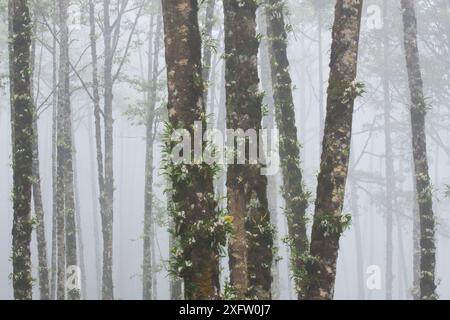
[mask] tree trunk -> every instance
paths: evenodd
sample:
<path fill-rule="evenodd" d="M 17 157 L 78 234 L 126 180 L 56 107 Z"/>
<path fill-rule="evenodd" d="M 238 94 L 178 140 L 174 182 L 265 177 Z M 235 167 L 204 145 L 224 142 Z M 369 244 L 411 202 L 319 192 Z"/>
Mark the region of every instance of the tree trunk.
<path fill-rule="evenodd" d="M 47 248 L 45 232 L 45 219 L 42 196 L 40 172 L 38 128 L 38 116 L 35 103 L 32 104 L 34 114 L 33 123 L 34 136 L 35 136 L 33 144 L 33 177 L 32 194 L 36 219 L 36 235 L 38 254 L 38 271 L 40 298 L 42 300 L 49 300 L 49 280 L 47 254 Z M 36 40 L 32 39 L 31 66 L 31 82 L 30 84 L 31 96 L 34 102 L 34 76 L 36 64 L 35 56 L 36 46 Z M 36 32 L 36 24 L 34 24 L 33 33 L 34 35 Z"/>
<path fill-rule="evenodd" d="M 382 79 L 384 102 L 384 127 L 385 149 L 385 174 L 386 210 L 386 270 L 385 274 L 386 296 L 386 300 L 392 300 L 393 280 L 393 244 L 394 202 L 393 198 L 395 190 L 395 179 L 392 144 L 391 129 L 391 107 L 392 107 L 390 99 L 390 77 L 388 73 L 388 47 L 389 43 L 388 34 L 384 32 L 383 39 L 383 58 L 385 67 L 383 71 Z M 384 3 L 383 13 L 384 25 L 387 25 L 387 1 L 385 0 Z"/>
<path fill-rule="evenodd" d="M 103 152 L 102 145 L 101 122 L 100 113 L 101 113 L 100 106 L 99 81 L 98 80 L 98 64 L 96 38 L 95 4 L 93 0 L 89 0 L 89 14 L 90 36 L 90 40 L 92 64 L 93 94 L 95 129 L 96 155 L 99 197 L 98 200 L 99 201 L 100 217 L 102 220 L 102 227 L 105 213 L 105 201 L 104 178 Z M 101 277 L 102 272 L 99 266 L 97 269 L 97 278 Z M 99 251 L 98 253 L 96 263 L 101 264 L 101 257 Z M 94 221 L 97 221 L 98 212 L 94 212 Z M 103 289 L 99 289 L 99 296 L 102 296 Z M 102 285 L 103 281 L 101 281 Z"/>
<path fill-rule="evenodd" d="M 105 56 L 104 63 L 104 124 L 105 136 L 104 181 L 104 209 L 102 217 L 103 251 L 102 296 L 104 300 L 114 300 L 112 269 L 113 261 L 113 212 L 114 190 L 113 152 L 113 112 L 112 108 L 113 96 L 113 79 L 112 72 L 113 62 L 112 39 L 112 28 L 110 20 L 110 0 L 104 0 L 103 28 L 104 40 L 104 52 Z"/>
<path fill-rule="evenodd" d="M 174 232 L 181 251 L 176 264 L 179 272 L 184 281 L 186 299 L 213 299 L 219 296 L 219 246 L 223 244 L 217 226 L 221 226 L 216 209 L 217 203 L 214 196 L 213 180 L 214 176 L 213 168 L 205 164 L 175 164 L 168 159 L 166 172 L 172 183 L 173 189 L 172 199 L 173 209 L 171 213 L 174 220 Z M 168 85 L 168 110 L 171 129 L 186 129 L 193 137 L 194 122 L 202 121 L 204 131 L 206 127 L 205 108 L 203 98 L 203 89 L 201 59 L 201 40 L 197 18 L 198 5 L 196 0 L 165 0 L 163 4 L 163 11 Z M 168 142 L 166 147 L 170 149 L 172 143 Z"/>
<path fill-rule="evenodd" d="M 263 120 L 263 127 L 269 129 L 275 129 L 275 108 L 273 96 L 272 80 L 271 76 L 270 63 L 267 29 L 267 18 L 263 11 L 264 10 L 258 10 L 258 31 L 266 37 L 260 41 L 260 61 L 261 85 L 265 95 L 262 103 L 268 107 L 268 114 Z M 276 227 L 278 224 L 278 192 L 279 188 L 277 179 L 277 175 L 272 175 L 267 177 L 268 182 L 267 187 L 268 206 L 270 211 L 271 219 L 272 224 Z M 272 268 L 272 275 L 273 279 L 272 284 L 272 300 L 279 300 L 280 294 L 280 287 L 279 264 L 277 259 L 273 259 Z M 267 144 L 271 147 L 271 142 Z"/>
<path fill-rule="evenodd" d="M 160 14 L 158 14 L 156 23 L 155 38 L 153 43 L 153 37 L 152 22 L 150 28 L 148 63 L 148 79 L 147 106 L 148 106 L 146 124 L 146 155 L 145 178 L 144 211 L 144 228 L 143 251 L 143 300 L 149 300 L 154 299 L 153 292 L 153 274 L 155 266 L 153 265 L 154 259 L 152 245 L 154 234 L 153 192 L 154 168 L 154 157 L 153 153 L 155 132 L 154 133 L 155 121 L 155 111 L 157 95 L 157 86 L 159 66 L 159 57 L 162 23 Z"/>
<path fill-rule="evenodd" d="M 234 217 L 234 232 L 229 244 L 230 281 L 240 298 L 249 297 L 255 297 L 259 299 L 271 299 L 271 275 L 273 234 L 267 200 L 267 177 L 260 174 L 261 165 L 257 164 L 250 164 L 247 157 L 246 164 L 228 164 L 227 181 L 228 203 L 228 213 Z M 258 92 L 259 83 L 257 66 L 258 40 L 256 34 L 256 10 L 258 5 L 252 0 L 225 0 L 224 4 L 225 26 L 225 36 L 227 115 L 227 125 L 229 129 L 241 129 L 245 131 L 252 129 L 258 132 L 261 128 L 262 116 L 262 94 Z M 246 142 L 248 148 L 250 143 Z"/>
<path fill-rule="evenodd" d="M 57 48 L 56 37 L 52 37 L 52 86 L 53 90 L 52 103 L 52 241 L 51 264 L 51 291 L 50 296 L 51 300 L 55 300 L 56 296 L 57 282 L 57 249 L 58 251 L 57 242 L 57 214 L 58 210 L 57 201 L 57 127 L 57 95 L 56 93 L 58 88 L 57 79 Z M 56 34 L 56 14 L 53 14 L 52 19 L 52 25 L 53 33 Z M 53 0 L 52 8 L 56 12 L 57 2 Z"/>
<path fill-rule="evenodd" d="M 358 50 L 362 8 L 362 0 L 338 0 L 335 9 L 335 19 L 332 34 L 333 39 L 332 43 L 327 108 L 320 171 L 318 178 L 317 194 L 313 227 L 312 231 L 309 263 L 307 263 L 308 286 L 306 290 L 306 299 L 333 299 L 334 289 L 336 274 L 336 265 L 338 254 L 340 237 L 348 222 L 346 218 L 342 213 L 348 169 L 351 140 L 352 120 L 354 101 L 361 88 L 356 82 Z"/>
<path fill-rule="evenodd" d="M 306 232 L 306 210 L 308 203 L 308 195 L 303 184 L 303 177 L 300 165 L 300 144 L 297 137 L 297 129 L 295 121 L 295 110 L 292 91 L 292 82 L 289 72 L 289 63 L 287 55 L 287 35 L 285 29 L 284 15 L 283 11 L 285 4 L 284 0 L 267 0 L 266 10 L 268 21 L 268 31 L 272 81 L 274 92 L 275 116 L 280 135 L 280 142 L 279 149 L 283 179 L 283 195 L 286 204 L 285 213 L 287 218 L 289 237 L 289 242 L 291 246 L 291 260 L 294 277 L 299 298 L 302 298 L 304 294 L 301 289 L 304 275 L 304 256 L 308 251 L 308 240 Z"/>
<path fill-rule="evenodd" d="M 204 89 L 204 100 L 207 105 L 208 102 L 208 89 L 210 81 L 211 69 L 212 53 L 212 49 L 210 45 L 205 45 L 203 49 L 203 59 L 202 78 L 207 84 Z M 207 38 L 212 38 L 212 33 L 214 25 L 215 15 L 214 16 L 216 0 L 207 0 L 207 4 L 205 16 L 204 27 L 205 28 L 204 33 Z M 211 110 L 213 110 L 212 106 L 211 104 Z"/>
<path fill-rule="evenodd" d="M 31 210 L 31 197 L 33 174 L 33 144 L 35 139 L 33 129 L 33 103 L 31 93 L 31 66 L 30 62 L 31 48 L 32 26 L 28 1 L 24 0 L 9 0 L 9 8 L 10 28 L 9 32 L 10 42 L 9 48 L 11 57 L 15 60 L 10 61 L 11 97 L 12 131 L 12 138 L 13 198 L 13 207 L 12 250 L 12 262 L 13 268 L 12 281 L 14 292 L 14 299 L 19 300 L 30 300 L 32 296 L 32 283 L 30 246 L 32 229 Z"/>
<path fill-rule="evenodd" d="M 65 272 L 71 267 L 77 267 L 77 244 L 75 215 L 74 184 L 72 153 L 73 149 L 72 138 L 72 125 L 70 95 L 70 82 L 69 77 L 70 71 L 69 48 L 69 32 L 67 23 L 68 17 L 68 0 L 60 0 L 58 7 L 60 40 L 59 81 L 60 79 L 58 94 L 58 121 L 57 154 L 58 176 L 58 190 L 57 195 L 62 213 L 57 214 L 64 215 L 65 233 Z M 71 300 L 80 299 L 80 294 L 79 289 L 76 285 L 67 287 L 67 298 Z M 66 275 L 68 281 L 71 275 Z M 63 258 L 60 254 L 58 258 Z"/>
<path fill-rule="evenodd" d="M 404 40 L 405 54 L 411 99 L 411 107 L 410 107 L 412 131 L 412 142 L 417 201 L 419 206 L 420 226 L 420 299 L 437 299 L 435 291 L 436 287 L 435 280 L 435 223 L 432 205 L 432 191 L 429 176 L 426 143 L 425 118 L 427 106 L 426 105 L 423 92 L 423 85 L 417 40 L 417 24 L 414 3 L 412 0 L 402 0 L 404 35 Z"/>

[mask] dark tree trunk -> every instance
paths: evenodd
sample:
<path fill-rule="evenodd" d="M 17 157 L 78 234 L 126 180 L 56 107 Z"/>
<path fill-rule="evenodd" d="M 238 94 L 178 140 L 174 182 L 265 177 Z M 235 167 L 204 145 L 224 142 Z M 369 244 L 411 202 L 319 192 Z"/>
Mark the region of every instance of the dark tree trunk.
<path fill-rule="evenodd" d="M 30 300 L 32 296 L 32 283 L 30 246 L 32 229 L 31 210 L 31 197 L 33 174 L 33 145 L 34 141 L 33 118 L 34 113 L 31 92 L 31 48 L 32 26 L 28 1 L 24 0 L 9 0 L 9 16 L 10 58 L 15 59 L 10 64 L 12 135 L 13 196 L 13 207 L 12 250 L 12 262 L 13 268 L 12 281 L 14 292 L 14 299 L 19 300 Z"/>
<path fill-rule="evenodd" d="M 275 116 L 280 135 L 279 149 L 283 179 L 283 195 L 286 204 L 285 211 L 288 225 L 289 241 L 291 248 L 291 260 L 294 277 L 299 298 L 305 294 L 301 291 L 304 272 L 304 255 L 309 251 L 309 247 L 306 231 L 306 210 L 308 203 L 308 195 L 305 191 L 300 163 L 300 144 L 297 137 L 297 129 L 295 121 L 295 110 L 292 91 L 292 82 L 289 72 L 289 63 L 287 55 L 287 35 L 285 30 L 284 11 L 285 0 L 267 0 L 266 11 L 267 15 L 270 59 L 275 108 Z"/>
<path fill-rule="evenodd" d="M 166 172 L 172 183 L 173 190 L 172 197 L 173 209 L 171 213 L 174 220 L 174 233 L 181 250 L 178 262 L 181 266 L 179 272 L 184 281 L 185 297 L 189 299 L 213 299 L 219 296 L 219 247 L 217 229 L 213 226 L 218 223 L 217 205 L 214 195 L 213 181 L 214 175 L 213 168 L 205 164 L 174 164 L 169 159 L 167 165 Z M 203 91 L 201 55 L 201 40 L 197 18 L 198 5 L 196 0 L 165 0 L 163 4 L 163 10 L 165 41 L 168 87 L 168 104 L 169 122 L 172 129 L 186 129 L 193 137 L 194 122 L 199 121 L 203 123 L 203 130 L 206 130 L 205 108 L 203 98 Z M 168 142 L 166 146 L 170 149 L 172 143 Z M 188 173 L 180 175 L 181 169 Z M 189 239 L 195 239 L 194 243 Z"/>
<path fill-rule="evenodd" d="M 246 165 L 229 164 L 227 175 L 228 209 L 229 214 L 233 216 L 234 233 L 230 240 L 229 247 L 230 277 L 231 283 L 240 298 L 249 297 L 255 297 L 259 299 L 271 299 L 271 277 L 273 234 L 267 200 L 267 178 L 260 173 L 261 165 L 250 164 L 247 157 Z M 256 34 L 256 14 L 257 4 L 252 0 L 225 0 L 224 5 L 225 25 L 226 89 L 227 123 L 228 129 L 241 129 L 245 131 L 252 129 L 258 132 L 261 127 L 262 117 L 262 94 L 258 92 L 259 83 L 257 66 L 258 42 Z"/>
<path fill-rule="evenodd" d="M 359 92 L 359 86 L 356 81 L 358 50 L 362 8 L 362 0 L 338 0 L 335 9 L 335 19 L 332 34 L 332 43 L 327 108 L 320 171 L 318 178 L 317 196 L 315 206 L 315 213 L 311 239 L 310 260 L 307 266 L 308 286 L 306 290 L 306 299 L 333 299 L 334 289 L 336 274 L 336 264 L 338 255 L 340 238 L 348 220 L 342 214 L 348 168 L 351 141 L 352 121 L 354 101 Z"/>
<path fill-rule="evenodd" d="M 435 255 L 435 223 L 432 205 L 432 193 L 428 168 L 428 164 L 426 143 L 425 119 L 427 106 L 426 105 L 423 92 L 423 85 L 417 40 L 417 23 L 414 4 L 413 0 L 402 0 L 404 35 L 404 41 L 405 53 L 411 99 L 411 105 L 410 110 L 411 116 L 413 157 L 415 173 L 416 195 L 419 207 L 420 231 L 420 299 L 436 299 L 435 268 L 435 264 L 436 260 Z"/>

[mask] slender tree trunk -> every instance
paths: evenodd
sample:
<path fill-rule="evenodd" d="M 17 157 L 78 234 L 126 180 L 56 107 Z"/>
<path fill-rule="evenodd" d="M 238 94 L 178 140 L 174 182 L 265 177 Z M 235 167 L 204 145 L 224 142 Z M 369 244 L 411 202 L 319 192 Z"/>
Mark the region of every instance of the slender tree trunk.
<path fill-rule="evenodd" d="M 204 100 L 207 105 L 208 101 L 208 89 L 210 81 L 211 69 L 212 53 L 212 49 L 210 45 L 205 45 L 203 49 L 203 61 L 202 76 L 203 80 L 207 82 L 207 84 L 204 89 Z M 207 0 L 207 4 L 204 23 L 204 35 L 209 38 L 212 38 L 212 33 L 214 25 L 215 17 L 214 12 L 215 14 L 215 8 L 216 0 Z"/>
<path fill-rule="evenodd" d="M 104 176 L 103 153 L 102 144 L 101 123 L 100 112 L 101 114 L 98 74 L 98 64 L 96 39 L 95 5 L 94 0 L 89 0 L 89 13 L 90 35 L 92 66 L 93 92 L 94 113 L 95 125 L 96 158 L 97 162 L 97 173 L 98 181 L 99 199 L 100 217 L 102 220 L 102 230 L 103 228 L 103 222 L 105 215 L 105 203 Z M 103 280 L 101 282 L 102 284 L 98 295 L 103 296 Z M 102 277 L 102 272 L 99 266 L 97 272 L 97 277 Z M 97 256 L 97 263 L 101 264 L 101 257 L 99 253 Z M 98 213 L 94 212 L 94 221 L 97 221 Z"/>
<path fill-rule="evenodd" d="M 52 42 L 52 85 L 53 89 L 52 106 L 52 240 L 51 273 L 51 291 L 50 296 L 51 300 L 55 300 L 56 296 L 57 280 L 57 214 L 58 210 L 57 201 L 57 152 L 56 148 L 57 144 L 57 95 L 56 93 L 58 88 L 57 79 L 57 48 L 56 37 L 52 37 L 53 41 Z M 56 14 L 53 14 L 52 25 L 53 33 L 56 34 L 56 25 L 55 27 Z M 51 5 L 55 12 L 57 4 L 55 0 Z"/>
<path fill-rule="evenodd" d="M 233 216 L 234 233 L 230 240 L 229 248 L 230 266 L 230 279 L 239 297 L 256 297 L 260 299 L 271 299 L 271 274 L 272 258 L 273 234 L 267 200 L 267 178 L 260 173 L 261 166 L 257 164 L 250 164 L 247 157 L 247 164 L 229 164 L 227 176 L 228 204 L 229 214 Z M 256 34 L 256 10 L 258 5 L 252 0 L 225 0 L 224 4 L 225 26 L 225 36 L 227 111 L 227 125 L 229 129 L 241 129 L 245 131 L 252 129 L 258 132 L 261 128 L 262 116 L 262 96 L 258 91 L 259 83 L 257 65 L 258 41 Z M 251 147 L 247 141 L 246 146 Z"/>
<path fill-rule="evenodd" d="M 12 281 L 14 292 L 14 299 L 19 300 L 30 300 L 32 296 L 32 283 L 30 246 L 32 229 L 31 212 L 31 197 L 33 174 L 32 170 L 33 164 L 33 144 L 35 139 L 33 129 L 33 103 L 31 93 L 31 66 L 30 62 L 31 48 L 32 26 L 28 1 L 24 0 L 9 0 L 10 36 L 10 58 L 15 59 L 10 62 L 11 95 L 12 133 L 13 201 L 13 208 L 14 212 L 12 234 L 12 262 L 13 268 Z"/>
<path fill-rule="evenodd" d="M 155 111 L 157 95 L 157 87 L 159 64 L 160 37 L 162 33 L 162 26 L 161 15 L 158 14 L 155 33 L 155 38 L 153 41 L 153 16 L 150 28 L 148 60 L 149 67 L 148 70 L 148 85 L 149 89 L 147 93 L 147 107 L 148 105 L 146 124 L 146 156 L 145 179 L 144 210 L 144 217 L 143 266 L 143 300 L 149 300 L 154 299 L 153 292 L 153 274 L 155 266 L 153 266 L 154 258 L 152 250 L 152 245 L 154 234 L 153 192 L 154 168 L 154 156 L 153 152 L 154 144 Z"/>
<path fill-rule="evenodd" d="M 383 71 L 382 80 L 383 85 L 384 107 L 384 128 L 385 150 L 385 169 L 386 213 L 386 270 L 385 274 L 386 296 L 386 300 L 392 300 L 393 280 L 393 236 L 394 202 L 393 198 L 395 190 L 395 179 L 392 144 L 391 129 L 391 107 L 392 109 L 390 94 L 390 76 L 388 73 L 388 57 L 389 43 L 388 34 L 384 32 L 383 39 L 383 58 L 385 67 Z M 385 0 L 383 9 L 384 25 L 387 25 L 387 21 L 386 17 L 387 13 L 387 1 Z"/>
<path fill-rule="evenodd" d="M 287 35 L 285 29 L 284 15 L 283 11 L 285 4 L 284 0 L 267 0 L 267 7 L 268 29 L 272 82 L 274 90 L 275 116 L 280 133 L 280 155 L 283 178 L 283 195 L 286 204 L 285 211 L 288 225 L 289 239 L 291 246 L 291 263 L 299 299 L 305 294 L 301 291 L 304 271 L 304 256 L 308 251 L 309 247 L 306 231 L 306 210 L 308 203 L 308 195 L 303 184 L 303 177 L 300 165 L 300 144 L 297 137 L 297 129 L 295 121 L 295 110 L 292 91 L 292 82 L 289 72 L 289 63 L 287 55 Z"/>
<path fill-rule="evenodd" d="M 319 135 L 320 141 L 322 141 L 324 132 L 324 90 L 323 67 L 323 19 L 322 14 L 323 16 L 323 5 L 322 0 L 316 0 L 315 3 L 316 7 L 315 8 L 317 16 L 317 21 L 318 25 L 317 29 L 318 45 L 318 58 L 319 88 L 318 92 L 319 108 Z"/>
<path fill-rule="evenodd" d="M 70 71 L 69 48 L 69 32 L 67 24 L 68 16 L 68 4 L 67 0 L 60 0 L 58 5 L 60 40 L 60 50 L 59 75 L 60 83 L 58 93 L 58 125 L 57 152 L 58 174 L 58 196 L 60 204 L 60 208 L 64 215 L 65 231 L 65 267 L 65 272 L 71 267 L 78 267 L 77 254 L 77 243 L 75 213 L 74 186 L 73 166 L 72 157 L 73 146 L 72 139 L 72 125 L 70 95 L 70 84 L 69 75 Z M 79 289 L 76 285 L 67 287 L 67 298 L 71 300 L 79 299 L 80 295 Z M 67 275 L 67 280 L 69 280 L 70 275 Z M 59 258 L 62 258 L 60 254 Z"/>
<path fill-rule="evenodd" d="M 419 207 L 420 225 L 420 299 L 437 299 L 435 291 L 436 287 L 435 280 L 435 223 L 432 205 L 432 193 L 428 169 L 425 123 L 426 107 L 423 91 L 423 85 L 417 40 L 417 23 L 414 4 L 413 0 L 401 0 L 403 12 L 404 39 L 405 53 L 411 99 L 411 105 L 410 109 L 411 115 L 413 156 L 416 188 L 416 194 Z"/>
<path fill-rule="evenodd" d="M 87 299 L 86 292 L 87 281 L 86 280 L 86 269 L 84 255 L 84 246 L 81 217 L 80 208 L 79 192 L 79 188 L 77 170 L 77 163 L 75 143 L 75 133 L 73 129 L 71 133 L 72 138 L 73 148 L 72 156 L 73 166 L 73 172 L 74 194 L 75 213 L 76 231 L 77 241 L 77 245 L 79 260 L 79 266 L 81 273 L 80 278 L 81 282 L 80 283 L 81 287 L 80 298 L 83 299 Z"/>
<path fill-rule="evenodd" d="M 46 244 L 44 211 L 42 199 L 41 181 L 40 174 L 38 127 L 38 116 L 35 103 L 32 104 L 34 113 L 33 124 L 34 136 L 35 136 L 33 144 L 33 177 L 32 194 L 34 205 L 34 209 L 36 217 L 36 234 L 38 254 L 38 270 L 39 282 L 40 300 L 49 300 L 49 280 L 47 254 L 47 244 Z M 31 96 L 34 102 L 34 81 L 33 79 L 35 71 L 36 59 L 35 61 L 36 41 L 34 38 L 32 41 L 31 66 L 31 82 L 30 84 Z M 35 35 L 36 31 L 36 25 L 34 25 L 33 32 Z"/>
<path fill-rule="evenodd" d="M 211 166 L 204 164 L 173 164 L 169 158 L 166 170 L 173 185 L 172 199 L 174 208 L 171 213 L 174 220 L 174 230 L 176 239 L 179 243 L 181 252 L 176 264 L 180 266 L 180 274 L 184 281 L 185 297 L 189 299 L 213 299 L 218 297 L 220 288 L 219 279 L 219 260 L 220 232 L 214 225 L 219 224 L 213 185 L 214 172 Z M 165 0 L 163 4 L 163 11 L 168 85 L 168 104 L 169 122 L 172 129 L 185 129 L 193 136 L 194 122 L 201 121 L 203 125 L 203 132 L 206 128 L 205 109 L 203 98 L 203 91 L 201 55 L 201 40 L 197 18 L 198 5 L 196 0 Z M 172 143 L 168 142 L 166 147 L 171 148 Z M 181 27 L 185 32 L 180 32 Z"/>
<path fill-rule="evenodd" d="M 305 298 L 312 299 L 333 299 L 336 274 L 336 265 L 338 254 L 340 237 L 348 222 L 342 212 L 348 168 L 351 141 L 352 121 L 354 101 L 360 90 L 356 80 L 359 38 L 362 8 L 362 0 L 338 0 L 335 9 L 335 19 L 332 33 L 333 39 L 331 52 L 330 73 L 327 107 L 320 172 L 318 178 L 317 196 L 316 200 L 314 220 L 311 239 L 310 260 L 307 266 L 308 285 Z"/>
<path fill-rule="evenodd" d="M 103 17 L 104 53 L 105 57 L 104 62 L 104 123 L 105 137 L 104 180 L 103 194 L 104 198 L 104 209 L 102 217 L 103 251 L 102 296 L 104 300 L 114 300 L 112 271 L 113 259 L 113 212 L 114 190 L 113 152 L 113 112 L 112 108 L 113 96 L 113 79 L 112 72 L 113 62 L 112 39 L 112 28 L 110 18 L 110 0 L 104 0 L 104 7 Z"/>

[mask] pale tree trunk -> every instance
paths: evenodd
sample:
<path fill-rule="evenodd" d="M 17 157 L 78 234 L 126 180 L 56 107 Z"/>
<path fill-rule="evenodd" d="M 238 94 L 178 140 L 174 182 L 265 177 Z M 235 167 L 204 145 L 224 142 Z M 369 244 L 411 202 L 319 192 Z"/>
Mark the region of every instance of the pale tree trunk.
<path fill-rule="evenodd" d="M 212 53 L 212 48 L 206 44 L 203 49 L 203 59 L 202 78 L 207 84 L 204 89 L 204 100 L 207 105 L 208 102 L 208 89 L 210 82 L 211 69 Z M 207 4 L 204 23 L 204 35 L 207 37 L 212 38 L 212 33 L 214 25 L 215 15 L 214 16 L 216 0 L 207 0 Z M 211 110 L 213 110 L 213 102 L 211 102 Z"/>
<path fill-rule="evenodd" d="M 409 86 L 411 98 L 411 104 L 410 108 L 412 131 L 412 145 L 415 177 L 416 193 L 416 199 L 418 203 L 420 227 L 420 298 L 424 300 L 437 298 L 436 292 L 435 275 L 435 265 L 436 261 L 435 254 L 436 249 L 435 244 L 435 222 L 432 204 L 432 192 L 428 168 L 428 164 L 426 144 L 425 117 L 427 108 L 423 92 L 423 85 L 417 40 L 417 23 L 415 11 L 414 1 L 410 0 L 402 0 L 404 35 L 404 42 L 406 63 L 408 74 Z"/>
<path fill-rule="evenodd" d="M 41 179 L 40 174 L 38 127 L 38 117 L 36 105 L 37 99 L 34 99 L 34 80 L 33 78 L 35 73 L 36 61 L 35 57 L 36 53 L 36 41 L 34 38 L 32 41 L 31 66 L 31 82 L 30 84 L 31 96 L 35 102 L 33 105 L 34 118 L 33 119 L 34 141 L 33 146 L 33 177 L 32 194 L 36 219 L 36 235 L 38 254 L 38 270 L 39 282 L 40 300 L 49 300 L 49 279 L 47 255 L 47 247 L 45 233 L 45 226 L 44 211 L 42 199 Z M 33 33 L 36 34 L 36 24 L 34 24 Z M 39 71 L 37 76 L 39 78 Z"/>
<path fill-rule="evenodd" d="M 297 137 L 297 129 L 295 121 L 295 110 L 292 91 L 292 81 L 289 72 L 289 63 L 287 55 L 287 37 L 283 12 L 285 4 L 284 0 L 266 0 L 266 9 L 268 24 L 268 31 L 272 81 L 274 94 L 275 116 L 280 135 L 280 142 L 279 149 L 283 179 L 283 196 L 285 200 L 285 213 L 287 220 L 289 236 L 289 243 L 291 247 L 291 261 L 293 274 L 299 298 L 303 298 L 302 286 L 304 266 L 304 256 L 308 251 L 308 240 L 306 232 L 306 210 L 308 203 L 308 195 L 303 184 L 303 177 L 300 165 L 300 144 Z"/>
<path fill-rule="evenodd" d="M 113 259 L 113 212 L 114 190 L 113 152 L 113 112 L 112 108 L 113 96 L 113 82 L 112 69 L 113 65 L 112 32 L 112 28 L 110 18 L 110 0 L 104 0 L 103 23 L 104 47 L 104 53 L 105 57 L 104 62 L 104 128 L 105 131 L 104 136 L 105 141 L 104 146 L 104 184 L 103 197 L 104 197 L 102 217 L 103 251 L 102 293 L 103 300 L 114 300 L 112 271 Z"/>
<path fill-rule="evenodd" d="M 70 96 L 70 84 L 69 75 L 70 71 L 69 50 L 69 32 L 67 24 L 68 16 L 68 0 L 61 0 L 58 5 L 59 25 L 60 38 L 59 42 L 60 46 L 59 74 L 58 105 L 58 126 L 57 149 L 58 181 L 58 188 L 57 195 L 60 205 L 58 214 L 64 216 L 65 250 L 65 273 L 71 267 L 77 267 L 77 243 L 75 214 L 74 183 L 72 153 L 73 149 L 72 138 L 72 126 Z M 80 295 L 79 289 L 75 286 L 67 287 L 67 298 L 72 300 L 79 299 Z M 58 254 L 60 259 L 62 259 L 62 255 Z M 67 274 L 67 280 L 69 280 L 69 274 Z"/>
<path fill-rule="evenodd" d="M 213 299 L 218 297 L 220 288 L 219 279 L 219 248 L 223 243 L 219 240 L 221 231 L 214 226 L 219 224 L 213 185 L 214 172 L 211 166 L 204 164 L 175 164 L 168 159 L 166 172 L 173 185 L 171 214 L 174 221 L 174 226 L 173 230 L 180 247 L 180 253 L 176 265 L 180 267 L 178 271 L 184 282 L 185 298 L 190 299 Z M 203 125 L 203 132 L 206 128 L 205 108 L 203 98 L 203 90 L 201 54 L 201 40 L 197 18 L 198 5 L 196 0 L 164 0 L 163 5 L 163 11 L 168 87 L 168 108 L 170 131 L 177 129 L 184 129 L 193 134 L 194 122 L 201 121 Z M 166 147 L 170 149 L 172 144 L 169 140 Z M 178 175 L 182 171 L 187 174 Z M 180 32 L 181 27 L 185 32 Z"/>
<path fill-rule="evenodd" d="M 105 202 L 104 177 L 103 152 L 102 145 L 101 122 L 100 113 L 101 115 L 99 85 L 98 76 L 98 64 L 96 39 L 95 5 L 94 0 L 89 0 L 89 14 L 90 36 L 91 53 L 92 63 L 93 99 L 94 108 L 95 130 L 96 153 L 99 199 L 99 206 L 100 212 L 94 212 L 94 221 L 98 221 L 98 215 L 102 218 L 102 227 L 103 225 Z M 99 289 L 99 296 L 102 296 L 103 291 L 102 286 L 103 281 L 99 279 L 103 275 L 100 267 L 101 259 L 100 250 L 98 247 L 97 252 L 98 252 L 96 260 L 97 265 L 97 280 L 101 289 Z M 98 226 L 95 231 L 98 232 Z M 95 239 L 99 239 L 97 235 Z"/>
<path fill-rule="evenodd" d="M 146 135 L 146 156 L 145 179 L 144 208 L 144 228 L 143 251 L 143 299 L 146 300 L 156 299 L 153 295 L 155 288 L 152 288 L 155 280 L 153 275 L 155 267 L 154 263 L 155 259 L 155 253 L 152 249 L 155 235 L 154 230 L 153 193 L 154 169 L 154 156 L 153 152 L 155 137 L 155 111 L 157 96 L 157 86 L 159 67 L 159 55 L 162 30 L 162 24 L 161 15 L 158 13 L 153 41 L 153 16 L 151 20 L 149 43 L 148 62 L 148 81 L 147 104 Z"/>
<path fill-rule="evenodd" d="M 319 85 L 318 93 L 319 107 L 319 135 L 320 141 L 322 141 L 324 132 L 324 90 L 323 67 L 323 16 L 322 10 L 323 5 L 322 0 L 315 0 L 315 8 L 317 17 L 317 21 L 318 53 L 318 63 Z"/>
<path fill-rule="evenodd" d="M 306 299 L 333 299 L 336 274 L 336 264 L 338 256 L 340 237 L 347 224 L 346 218 L 342 213 L 348 169 L 351 138 L 354 101 L 359 92 L 359 86 L 356 81 L 359 38 L 362 8 L 362 0 L 338 0 L 335 9 L 335 19 L 332 32 L 332 43 L 327 108 L 320 171 L 318 178 L 317 194 L 311 240 L 310 257 L 306 267 L 308 284 L 306 291 Z"/>
<path fill-rule="evenodd" d="M 233 218 L 234 233 L 231 237 L 229 245 L 230 281 L 240 298 L 249 297 L 261 299 L 271 299 L 271 274 L 272 258 L 273 234 L 267 200 L 267 177 L 260 173 L 261 165 L 257 164 L 250 164 L 247 157 L 247 164 L 229 164 L 227 175 L 228 211 Z M 224 5 L 225 27 L 225 44 L 227 125 L 229 129 L 255 130 L 260 132 L 262 119 L 262 94 L 258 92 L 259 84 L 257 63 L 258 43 L 256 32 L 256 12 L 258 5 L 252 0 L 225 0 Z M 248 148 L 250 143 L 246 142 Z"/>
<path fill-rule="evenodd" d="M 31 197 L 33 174 L 32 170 L 33 164 L 33 142 L 35 138 L 33 130 L 33 109 L 31 91 L 31 66 L 30 62 L 31 48 L 32 26 L 28 1 L 24 0 L 9 0 L 8 5 L 9 20 L 10 56 L 14 60 L 10 62 L 11 103 L 12 125 L 12 147 L 13 189 L 13 208 L 12 251 L 11 259 L 13 268 L 12 279 L 15 300 L 30 300 L 32 296 L 32 283 L 30 246 L 32 229 L 31 210 Z"/>

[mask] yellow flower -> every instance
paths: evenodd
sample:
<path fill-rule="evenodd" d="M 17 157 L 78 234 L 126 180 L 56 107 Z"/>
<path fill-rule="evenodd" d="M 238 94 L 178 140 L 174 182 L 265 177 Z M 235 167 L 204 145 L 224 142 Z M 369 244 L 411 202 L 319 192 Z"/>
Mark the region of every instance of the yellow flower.
<path fill-rule="evenodd" d="M 234 217 L 229 215 L 225 215 L 227 216 L 224 216 L 224 221 L 229 224 L 232 224 L 234 220 Z"/>

